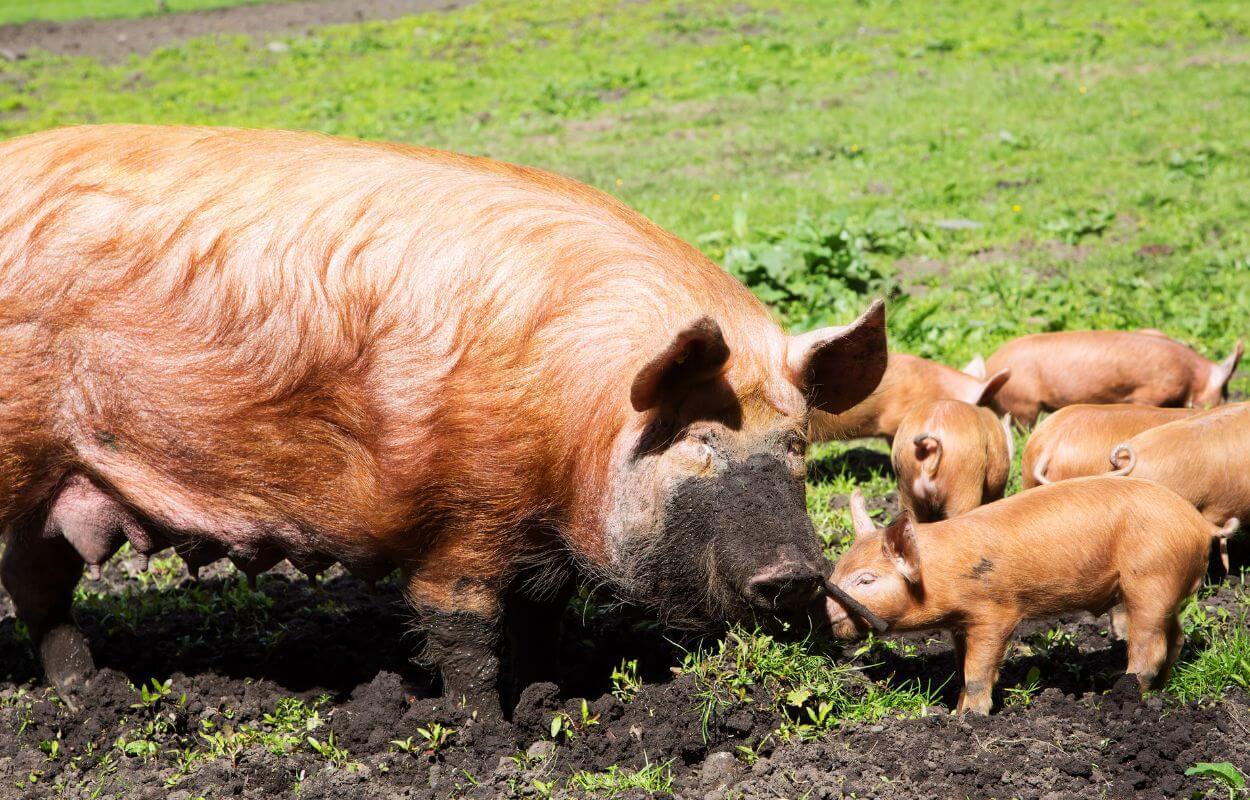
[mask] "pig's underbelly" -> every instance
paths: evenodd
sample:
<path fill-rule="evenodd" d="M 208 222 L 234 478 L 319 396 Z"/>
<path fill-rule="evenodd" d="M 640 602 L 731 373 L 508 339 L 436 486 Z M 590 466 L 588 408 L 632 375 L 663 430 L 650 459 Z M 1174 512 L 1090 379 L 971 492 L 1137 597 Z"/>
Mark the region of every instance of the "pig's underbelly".
<path fill-rule="evenodd" d="M 73 472 L 61 484 L 51 499 L 43 536 L 62 536 L 73 546 L 93 574 L 127 542 L 146 564 L 147 558 L 172 546 L 194 576 L 199 568 L 226 557 L 251 580 L 285 560 L 312 576 L 339 562 L 354 575 L 368 581 L 378 580 L 396 567 L 374 547 L 322 531 L 310 530 L 286 520 L 241 522 L 237 520 L 221 520 L 220 527 L 202 526 L 192 529 L 178 529 L 125 504 L 87 475 Z"/>

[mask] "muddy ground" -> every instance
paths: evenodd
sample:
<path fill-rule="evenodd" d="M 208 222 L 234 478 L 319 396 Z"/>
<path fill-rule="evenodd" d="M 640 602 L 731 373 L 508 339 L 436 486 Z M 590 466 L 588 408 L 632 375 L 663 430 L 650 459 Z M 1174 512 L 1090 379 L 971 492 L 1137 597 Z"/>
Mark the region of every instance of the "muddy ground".
<path fill-rule="evenodd" d="M 133 54 L 145 54 L 162 46 L 201 36 L 216 35 L 288 36 L 309 34 L 319 26 L 392 19 L 416 13 L 457 8 L 470 4 L 473 0 L 305 0 L 301 2 L 286 2 L 232 7 L 203 11 L 158 14 L 134 19 L 77 20 L 64 22 L 37 22 L 0 26 L 0 56 L 11 60 L 24 57 L 37 49 L 63 55 L 91 56 L 106 62 L 118 62 Z"/>
<path fill-rule="evenodd" d="M 1000 687 L 1019 685 L 1036 666 L 1043 687 L 1028 706 L 999 704 L 993 717 L 959 719 L 948 714 L 958 692 L 951 649 L 944 638 L 915 635 L 855 659 L 871 679 L 918 680 L 940 687 L 941 703 L 923 717 L 846 725 L 820 742 L 787 743 L 770 736 L 781 720 L 770 697 L 757 687 L 745 702 L 724 707 L 703 725 L 696 678 L 672 670 L 698 641 L 670 638 L 636 611 L 601 607 L 584 595 L 569 607 L 563 643 L 553 656 L 560 682 L 526 688 L 510 722 L 476 722 L 462 709 L 435 699 L 433 676 L 408 660 L 418 645 L 394 580 L 373 591 L 335 571 L 316 589 L 291 569 L 262 576 L 257 594 L 225 563 L 212 566 L 197 584 L 181 574 L 181 561 L 157 561 L 151 575 L 139 577 L 133 560 L 118 557 L 107 565 L 101 581 L 87 583 L 77 611 L 102 669 L 80 714 L 71 713 L 43 688 L 23 634 L 6 599 L 0 600 L 0 798 L 92 797 L 160 798 L 295 796 L 368 798 L 519 797 L 564 796 L 570 773 L 670 763 L 675 796 L 692 798 L 959 797 L 1048 798 L 1201 796 L 1214 785 L 1183 773 L 1198 761 L 1227 761 L 1250 768 L 1250 698 L 1238 689 L 1217 703 L 1182 705 L 1156 696 L 1142 702 L 1132 681 L 1122 678 L 1124 646 L 1107 638 L 1105 619 L 1065 617 L 1059 642 L 1039 650 L 1035 641 L 1053 622 L 1027 623 L 1004 669 Z M 300 732 L 280 756 L 256 743 L 177 767 L 178 751 L 210 746 L 204 734 L 263 727 L 281 699 L 302 697 L 324 724 Z M 448 744 L 434 754 L 394 746 L 435 721 L 456 729 Z M 627 704 L 612 695 L 611 671 L 625 659 L 638 659 L 643 689 Z M 154 678 L 171 680 L 169 696 L 146 705 L 133 687 Z M 324 743 L 333 729 L 339 766 L 301 741 L 306 733 Z M 552 742 L 551 719 L 561 710 L 573 721 L 577 735 Z M 1227 584 L 1203 602 L 1210 608 L 1233 607 L 1237 590 Z M 853 647 L 819 645 L 838 658 L 852 658 Z M 584 727 L 581 697 L 598 724 Z"/>

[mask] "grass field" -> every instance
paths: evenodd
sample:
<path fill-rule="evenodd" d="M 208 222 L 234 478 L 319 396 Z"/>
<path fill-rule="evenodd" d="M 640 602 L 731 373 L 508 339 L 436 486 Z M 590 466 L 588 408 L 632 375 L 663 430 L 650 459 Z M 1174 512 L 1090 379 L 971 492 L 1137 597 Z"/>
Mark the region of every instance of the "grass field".
<path fill-rule="evenodd" d="M 267 0 L 167 0 L 163 10 L 157 0 L 0 0 L 0 24 L 22 23 L 34 20 L 63 21 L 78 19 L 131 18 L 159 13 L 193 11 L 259 3 Z"/>
<path fill-rule="evenodd" d="M 425 144 L 545 167 L 602 187 L 693 243 L 748 282 L 793 330 L 847 320 L 873 296 L 889 295 L 892 347 L 958 365 L 1018 334 L 1059 329 L 1156 327 L 1221 358 L 1250 327 L 1250 114 L 1250 13 L 1237 2 L 1023 2 L 858 3 L 680 0 L 634 3 L 560 0 L 541 4 L 487 0 L 460 11 L 330 29 L 275 53 L 261 37 L 193 41 L 115 66 L 45 55 L 0 65 L 0 137 L 61 125 L 121 121 L 288 127 Z M 1174 682 L 1173 693 L 1185 699 L 1211 697 L 1250 678 L 1250 642 L 1237 632 L 1245 616 L 1188 623 L 1199 648 Z M 853 485 L 845 475 L 811 483 L 809 504 L 820 530 L 834 545 L 850 521 L 828 501 Z M 142 13 L 145 3 L 116 0 L 109 3 L 47 3 L 40 15 Z M 929 697 L 918 688 L 876 699 L 896 711 L 926 706 Z M 783 660 L 781 685 L 794 686 L 796 671 L 837 668 Z M 719 656 L 710 653 L 686 666 L 701 676 L 719 673 Z M 889 493 L 893 479 L 879 474 L 865 484 L 870 496 Z M 0 21 L 16 19 L 27 4 L 0 0 Z M 824 445 L 814 457 L 834 459 L 844 445 Z M 858 708 L 845 718 L 874 718 L 875 708 Z"/>
<path fill-rule="evenodd" d="M 902 285 L 892 309 L 892 341 L 902 349 L 957 361 L 1023 332 L 1060 328 L 1156 326 L 1217 354 L 1229 350 L 1250 308 L 1246 181 L 1250 71 L 1241 38 L 1250 26 L 1236 3 L 1124 3 L 1095 9 L 1084 3 L 1032 3 L 1010 12 L 993 3 L 854 4 L 833 12 L 827 3 L 756 3 L 674 2 L 623 5 L 589 0 L 541 4 L 489 1 L 457 12 L 332 29 L 278 54 L 249 38 L 193 42 L 108 68 L 87 60 L 37 59 L 0 66 L 0 136 L 71 123 L 117 121 L 183 122 L 305 128 L 346 135 L 419 142 L 542 166 L 605 187 L 720 260 L 727 251 L 769 262 L 769 295 L 798 327 L 846 317 L 861 301 L 842 286 L 878 293 Z M 792 273 L 796 263 L 820 261 L 823 237 L 846 228 L 852 248 L 820 265 L 839 291 L 811 293 Z"/>

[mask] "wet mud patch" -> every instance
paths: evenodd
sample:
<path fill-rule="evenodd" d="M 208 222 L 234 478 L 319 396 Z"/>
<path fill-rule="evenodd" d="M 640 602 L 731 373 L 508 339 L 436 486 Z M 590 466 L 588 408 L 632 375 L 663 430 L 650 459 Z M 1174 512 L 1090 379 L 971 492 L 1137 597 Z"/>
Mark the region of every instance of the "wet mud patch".
<path fill-rule="evenodd" d="M 1250 699 L 1238 688 L 1218 702 L 1184 704 L 1162 696 L 1139 700 L 1134 683 L 1122 680 L 1124 645 L 1109 638 L 1105 619 L 1075 616 L 1023 626 L 1005 663 L 993 717 L 957 719 L 947 713 L 958 693 L 953 655 L 945 635 L 910 635 L 863 646 L 813 643 L 809 649 L 857 666 L 862 685 L 928 685 L 935 701 L 923 716 L 844 723 L 808 742 L 776 733 L 804 717 L 787 709 L 771 685 L 738 669 L 730 646 L 717 693 L 733 700 L 709 707 L 703 673 L 679 669 L 688 653 L 715 642 L 675 638 L 640 613 L 579 593 L 565 614 L 565 637 L 551 657 L 559 682 L 527 686 L 508 721 L 477 719 L 455 703 L 436 698 L 433 675 L 408 660 L 420 645 L 393 580 L 375 592 L 335 570 L 316 589 L 288 568 L 262 577 L 255 593 L 231 567 L 215 564 L 198 584 L 164 573 L 164 559 L 154 559 L 154 576 L 138 577 L 131 562 L 118 558 L 106 565 L 102 581 L 83 583 L 78 612 L 102 670 L 91 684 L 81 713 L 71 713 L 37 681 L 37 669 L 5 597 L 0 604 L 0 797 L 72 797 L 179 798 L 209 797 L 392 798 L 603 796 L 604 776 L 649 775 L 678 797 L 939 797 L 964 796 L 1074 797 L 1185 796 L 1215 787 L 1183 772 L 1198 761 L 1224 761 L 1250 768 Z M 1226 586 L 1202 601 L 1207 614 L 1238 613 L 1245 599 Z M 646 796 L 634 788 L 615 796 Z"/>

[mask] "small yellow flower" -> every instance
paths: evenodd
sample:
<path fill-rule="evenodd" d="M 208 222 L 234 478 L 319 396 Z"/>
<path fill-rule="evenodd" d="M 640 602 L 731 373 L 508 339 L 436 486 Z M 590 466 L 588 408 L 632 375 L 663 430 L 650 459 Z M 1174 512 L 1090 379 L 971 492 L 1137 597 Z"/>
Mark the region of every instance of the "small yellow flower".
<path fill-rule="evenodd" d="M 615 180 L 615 186 L 620 187 L 623 185 L 623 180 L 619 178 Z"/>
<path fill-rule="evenodd" d="M 1080 94 L 1086 94 L 1088 90 L 1086 86 L 1082 85 L 1083 86 L 1080 86 L 1078 90 Z"/>
<path fill-rule="evenodd" d="M 1131 116 L 1135 118 L 1139 116 L 1139 112 L 1135 109 L 1134 108 L 1131 112 Z"/>
<path fill-rule="evenodd" d="M 1020 213 L 1022 209 L 1021 204 L 1014 204 L 1010 207 L 1013 213 Z"/>
<path fill-rule="evenodd" d="M 712 195 L 712 199 L 715 203 L 715 201 L 719 201 L 722 197 L 717 193 L 713 193 Z"/>
<path fill-rule="evenodd" d="M 850 151 L 853 152 L 858 152 L 859 148 L 857 144 L 853 143 L 852 143 L 850 147 Z"/>
<path fill-rule="evenodd" d="M 753 49 L 752 48 L 750 44 L 744 44 L 741 49 L 745 52 L 749 52 Z"/>

